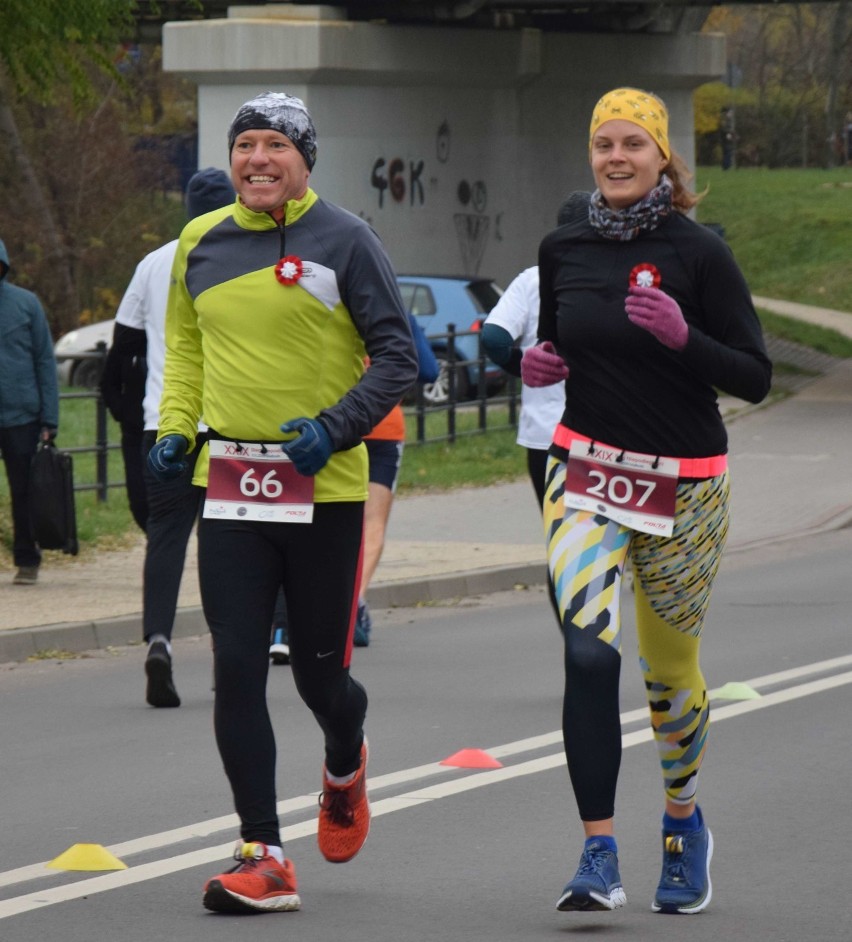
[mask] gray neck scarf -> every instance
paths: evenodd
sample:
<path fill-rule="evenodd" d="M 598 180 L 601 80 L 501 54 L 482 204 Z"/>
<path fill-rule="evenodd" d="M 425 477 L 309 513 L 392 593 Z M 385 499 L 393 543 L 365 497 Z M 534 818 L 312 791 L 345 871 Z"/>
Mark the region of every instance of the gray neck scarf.
<path fill-rule="evenodd" d="M 624 209 L 614 210 L 607 205 L 599 188 L 592 194 L 589 210 L 590 225 L 604 238 L 619 241 L 629 241 L 637 237 L 640 233 L 657 228 L 662 221 L 672 213 L 672 184 L 669 178 L 663 173 L 657 186 L 636 203 Z"/>

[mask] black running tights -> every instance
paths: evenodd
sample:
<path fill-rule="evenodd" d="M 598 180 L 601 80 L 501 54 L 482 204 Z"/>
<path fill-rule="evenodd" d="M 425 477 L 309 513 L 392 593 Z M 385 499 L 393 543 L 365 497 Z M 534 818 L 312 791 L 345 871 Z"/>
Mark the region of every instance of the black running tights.
<path fill-rule="evenodd" d="M 312 524 L 273 523 L 202 518 L 199 525 L 199 576 L 204 613 L 213 637 L 215 681 L 214 725 L 217 744 L 233 793 L 243 840 L 280 844 L 275 788 L 276 744 L 266 698 L 270 634 L 277 589 L 283 584 L 288 614 L 288 634 L 292 672 L 299 695 L 314 714 L 324 734 L 326 766 L 333 775 L 344 775 L 358 769 L 367 701 L 365 689 L 350 676 L 349 667 L 361 565 L 363 502 L 315 504 Z"/>

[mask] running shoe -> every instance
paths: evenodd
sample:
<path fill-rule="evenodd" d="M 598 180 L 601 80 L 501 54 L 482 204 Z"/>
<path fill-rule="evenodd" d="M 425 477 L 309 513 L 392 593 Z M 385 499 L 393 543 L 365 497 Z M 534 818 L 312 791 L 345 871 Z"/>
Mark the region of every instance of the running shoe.
<path fill-rule="evenodd" d="M 652 906 L 652 911 L 672 914 L 693 914 L 701 912 L 709 905 L 712 895 L 712 887 L 709 870 L 714 846 L 711 832 L 707 827 L 700 809 L 696 808 L 700 823 L 699 830 L 680 830 L 664 829 L 662 834 L 663 854 L 662 874 Z"/>
<path fill-rule="evenodd" d="M 145 664 L 145 670 L 147 678 L 146 701 L 149 705 L 160 708 L 168 708 L 179 707 L 181 702 L 173 682 L 172 667 L 172 660 L 166 644 L 161 641 L 153 641 L 149 647 Z"/>
<path fill-rule="evenodd" d="M 361 764 L 353 779 L 344 785 L 335 785 L 328 780 L 327 771 L 323 766 L 323 790 L 319 799 L 320 810 L 318 829 L 318 843 L 321 853 L 329 862 L 342 863 L 351 860 L 360 850 L 367 838 L 370 826 L 370 810 L 366 786 L 366 770 L 368 758 L 368 747 L 366 738 L 361 748 Z"/>
<path fill-rule="evenodd" d="M 597 841 L 590 841 L 584 848 L 576 875 L 565 887 L 561 896 L 557 902 L 557 910 L 564 912 L 571 911 L 607 911 L 622 907 L 626 902 L 626 897 L 619 872 L 617 854 Z"/>
<path fill-rule="evenodd" d="M 238 864 L 232 869 L 209 880 L 204 887 L 203 904 L 205 908 L 214 912 L 229 913 L 282 912 L 299 910 L 301 903 L 297 891 L 296 871 L 293 862 L 287 858 L 282 864 L 268 854 L 267 846 L 262 843 L 247 843 L 237 842 L 233 856 Z"/>
<path fill-rule="evenodd" d="M 13 584 L 18 585 L 33 585 L 37 583 L 38 575 L 39 570 L 37 566 L 20 566 L 17 570 L 15 577 L 13 579 Z"/>
<path fill-rule="evenodd" d="M 357 647 L 365 647 L 369 646 L 372 623 L 369 609 L 365 601 L 359 599 L 353 643 Z"/>
<path fill-rule="evenodd" d="M 290 663 L 290 650 L 288 641 L 287 628 L 279 627 L 273 630 L 272 640 L 269 651 L 269 655 L 273 663 L 279 665 L 285 665 Z"/>

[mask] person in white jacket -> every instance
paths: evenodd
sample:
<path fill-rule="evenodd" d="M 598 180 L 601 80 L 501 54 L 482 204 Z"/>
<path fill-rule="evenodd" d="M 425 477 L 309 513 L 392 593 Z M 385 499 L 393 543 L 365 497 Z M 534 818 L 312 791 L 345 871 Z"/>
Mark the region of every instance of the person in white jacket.
<path fill-rule="evenodd" d="M 148 648 L 145 665 L 147 703 L 158 708 L 179 707 L 181 702 L 173 680 L 171 650 L 171 638 L 188 541 L 198 514 L 204 490 L 192 484 L 194 465 L 199 449 L 195 448 L 188 458 L 185 472 L 169 482 L 158 481 L 145 465 L 145 458 L 156 440 L 165 356 L 165 318 L 172 266 L 179 240 L 173 240 L 150 253 L 140 262 L 118 308 L 113 340 L 105 370 L 105 377 L 115 373 L 110 361 L 142 356 L 147 358 L 147 373 L 143 403 L 144 428 L 140 458 L 142 462 L 147 501 L 146 533 L 147 537 L 143 586 L 143 632 Z M 228 176 L 223 170 L 208 168 L 197 172 L 187 184 L 186 199 L 187 217 L 191 219 L 234 202 L 235 192 Z M 204 437 L 207 427 L 199 423 L 199 443 Z"/>
<path fill-rule="evenodd" d="M 520 377 L 520 362 L 524 351 L 537 344 L 539 305 L 539 279 L 538 266 L 531 266 L 518 274 L 512 281 L 486 319 L 482 332 L 482 341 L 488 356 L 510 374 Z M 527 469 L 540 509 L 544 501 L 546 463 L 555 428 L 561 418 L 565 404 L 565 383 L 556 383 L 540 387 L 522 386 L 520 411 L 516 442 L 527 450 Z M 561 205 L 557 217 L 557 224 L 561 225 L 575 214 L 588 212 L 589 193 L 576 191 Z M 551 582 L 548 577 L 548 586 L 551 603 L 557 616 L 557 624 L 561 624 Z"/>

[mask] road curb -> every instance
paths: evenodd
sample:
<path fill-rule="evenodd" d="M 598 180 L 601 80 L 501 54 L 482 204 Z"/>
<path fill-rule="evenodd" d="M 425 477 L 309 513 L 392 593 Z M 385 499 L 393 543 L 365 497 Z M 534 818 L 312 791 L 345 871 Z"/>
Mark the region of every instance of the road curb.
<path fill-rule="evenodd" d="M 543 564 L 524 563 L 375 585 L 369 589 L 369 603 L 374 609 L 414 607 L 512 590 L 518 587 L 543 586 L 546 581 L 546 568 Z M 142 612 L 118 617 L 7 630 L 0 633 L 0 663 L 10 663 L 67 654 L 77 654 L 114 647 L 142 644 Z M 803 530 L 728 546 L 724 552 L 727 556 L 852 527 L 852 505 L 813 526 Z M 208 631 L 201 606 L 178 609 L 172 634 L 174 638 L 202 636 Z"/>
<path fill-rule="evenodd" d="M 411 607 L 511 590 L 518 586 L 543 586 L 546 581 L 546 567 L 542 562 L 513 564 L 440 575 L 429 575 L 401 581 L 374 583 L 367 596 L 374 609 Z M 85 652 L 143 643 L 142 613 L 98 619 L 0 630 L 0 663 L 5 664 L 65 654 L 77 655 Z M 852 504 L 833 509 L 827 517 L 805 529 L 727 545 L 726 556 L 852 527 Z M 200 606 L 177 609 L 173 637 L 196 637 L 206 634 L 208 629 Z M 752 411 L 767 407 L 762 403 L 756 406 L 745 408 L 726 418 L 730 424 Z M 809 376 L 802 379 L 803 386 L 813 383 L 817 377 Z"/>
<path fill-rule="evenodd" d="M 44 626 L 9 629 L 0 633 L 0 663 L 18 662 L 33 658 L 48 659 L 53 651 L 59 656 L 128 645 L 141 644 L 143 639 L 142 612 L 123 616 L 77 622 L 67 622 Z M 517 586 L 542 585 L 546 582 L 546 570 L 543 564 L 521 564 L 477 570 L 443 576 L 435 576 L 395 583 L 376 584 L 369 591 L 370 605 L 375 609 L 412 607 L 449 600 L 511 590 Z M 207 625 L 200 606 L 178 609 L 173 630 L 173 638 L 200 636 L 208 632 Z"/>
<path fill-rule="evenodd" d="M 104 650 L 113 647 L 143 644 L 142 612 L 134 614 L 102 619 L 59 623 L 43 626 L 8 629 L 0 633 L 0 663 L 20 662 L 30 659 L 49 659 L 52 654 L 59 657 L 68 654 L 80 654 L 87 651 Z M 206 633 L 208 629 L 200 606 L 177 610 L 172 637 L 191 637 Z"/>

